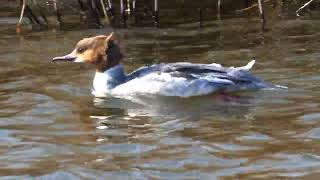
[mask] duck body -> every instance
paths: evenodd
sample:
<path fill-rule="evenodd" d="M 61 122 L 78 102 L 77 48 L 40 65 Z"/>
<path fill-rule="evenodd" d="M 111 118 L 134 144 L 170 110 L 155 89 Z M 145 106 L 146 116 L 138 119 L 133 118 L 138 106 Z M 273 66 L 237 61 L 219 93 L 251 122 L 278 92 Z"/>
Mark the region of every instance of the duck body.
<path fill-rule="evenodd" d="M 119 64 L 103 72 L 96 72 L 93 83 L 93 89 L 92 94 L 98 97 L 113 96 L 141 95 L 148 94 L 152 94 L 166 96 L 172 96 L 187 97 L 205 95 L 217 92 L 231 92 L 245 90 L 256 90 L 266 88 L 273 88 L 274 86 L 261 80 L 253 75 L 248 71 L 253 67 L 254 61 L 250 61 L 246 66 L 234 68 L 235 67 L 224 67 L 218 64 L 198 64 L 183 62 L 178 63 L 156 64 L 149 66 L 144 66 L 127 75 L 124 74 L 123 66 Z"/>
<path fill-rule="evenodd" d="M 54 57 L 51 61 L 66 61 L 78 63 L 86 63 L 95 66 L 96 70 L 95 76 L 93 82 L 93 89 L 92 93 L 97 97 L 115 96 L 128 98 L 134 95 L 146 95 L 150 94 L 166 96 L 172 96 L 187 97 L 205 95 L 217 92 L 231 92 L 245 90 L 255 90 L 267 88 L 274 88 L 275 86 L 265 82 L 251 74 L 249 71 L 253 66 L 255 62 L 254 60 L 250 62 L 245 66 L 241 67 L 224 67 L 219 64 L 198 64 L 185 62 L 156 64 L 148 66 L 144 66 L 127 75 L 124 73 L 124 69 L 120 62 L 123 58 L 118 41 L 113 32 L 109 35 L 100 35 L 83 39 L 78 42 L 72 52 L 63 56 Z"/>

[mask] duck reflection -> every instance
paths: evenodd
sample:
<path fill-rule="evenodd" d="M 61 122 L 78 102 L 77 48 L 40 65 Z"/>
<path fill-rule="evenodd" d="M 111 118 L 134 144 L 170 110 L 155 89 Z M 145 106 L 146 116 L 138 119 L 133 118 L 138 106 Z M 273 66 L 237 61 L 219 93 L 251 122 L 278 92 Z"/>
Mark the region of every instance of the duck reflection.
<path fill-rule="evenodd" d="M 99 108 L 115 109 L 119 109 L 123 110 L 123 115 L 131 117 L 147 116 L 153 119 L 170 120 L 175 119 L 194 120 L 198 120 L 202 118 L 215 117 L 219 117 L 228 118 L 232 117 L 237 118 L 246 118 L 250 112 L 250 108 L 254 107 L 255 101 L 253 95 L 215 94 L 216 95 L 188 98 L 169 97 L 161 96 L 142 96 L 126 99 L 112 97 L 106 98 L 94 98 L 94 105 Z"/>

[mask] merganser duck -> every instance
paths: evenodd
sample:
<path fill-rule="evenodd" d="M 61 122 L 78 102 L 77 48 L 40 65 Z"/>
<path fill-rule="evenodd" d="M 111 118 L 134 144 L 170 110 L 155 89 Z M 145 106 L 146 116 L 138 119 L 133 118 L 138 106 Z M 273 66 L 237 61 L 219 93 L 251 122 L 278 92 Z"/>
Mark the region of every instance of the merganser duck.
<path fill-rule="evenodd" d="M 124 72 L 123 66 L 119 63 L 123 56 L 122 56 L 117 39 L 113 32 L 109 35 L 101 35 L 80 40 L 77 44 L 75 48 L 71 53 L 64 56 L 53 58 L 53 61 L 61 61 L 82 62 L 94 65 L 97 68 L 93 82 L 93 89 L 92 94 L 97 97 L 114 96 L 121 96 L 151 94 L 167 96 L 173 96 L 186 97 L 204 95 L 210 94 L 216 92 L 230 92 L 242 90 L 256 90 L 266 88 L 274 88 L 274 85 L 267 83 L 251 74 L 249 71 L 255 63 L 254 59 L 245 66 L 241 67 L 223 67 L 219 64 L 214 63 L 210 64 L 197 64 L 185 62 L 156 64 L 148 66 L 144 66 L 127 75 Z"/>

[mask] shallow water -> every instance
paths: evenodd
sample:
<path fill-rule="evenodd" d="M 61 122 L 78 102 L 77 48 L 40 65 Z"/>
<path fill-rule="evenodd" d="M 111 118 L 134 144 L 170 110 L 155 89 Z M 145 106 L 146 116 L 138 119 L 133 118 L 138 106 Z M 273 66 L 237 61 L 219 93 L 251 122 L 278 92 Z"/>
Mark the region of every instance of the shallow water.
<path fill-rule="evenodd" d="M 6 179 L 32 179 L 36 177 L 42 179 L 208 179 L 227 177 L 240 178 L 304 177 L 313 179 L 319 174 L 320 164 L 320 113 L 319 109 L 320 87 L 320 51 L 320 21 L 315 19 L 289 19 L 272 22 L 267 33 L 260 33 L 258 19 L 233 17 L 224 20 L 219 23 L 215 21 L 205 23 L 203 28 L 199 29 L 197 23 L 185 23 L 168 28 L 159 29 L 135 27 L 116 30 L 125 56 L 124 63 L 127 73 L 147 63 L 186 61 L 204 63 L 216 62 L 228 66 L 241 66 L 253 59 L 257 60 L 253 73 L 272 83 L 288 86 L 289 90 L 273 91 L 245 92 L 232 96 L 214 95 L 190 98 L 156 97 L 152 96 L 140 97 L 135 102 L 114 98 L 98 99 L 91 96 L 91 87 L 94 71 L 91 66 L 79 64 L 50 62 L 52 57 L 68 53 L 79 39 L 87 36 L 109 33 L 112 29 L 92 30 L 78 30 L 31 32 L 18 36 L 2 25 L 0 32 L 0 175 Z"/>

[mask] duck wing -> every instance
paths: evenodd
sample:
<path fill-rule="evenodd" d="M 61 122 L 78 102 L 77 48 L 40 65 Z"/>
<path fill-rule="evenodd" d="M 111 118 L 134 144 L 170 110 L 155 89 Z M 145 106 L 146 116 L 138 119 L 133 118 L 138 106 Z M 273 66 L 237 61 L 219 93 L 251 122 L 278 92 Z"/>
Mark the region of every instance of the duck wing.
<path fill-rule="evenodd" d="M 148 74 L 157 72 L 157 73 L 161 72 L 166 73 L 176 73 L 178 72 L 186 74 L 192 74 L 190 73 L 197 74 L 214 72 L 219 73 L 226 73 L 226 68 L 225 68 L 218 64 L 212 63 L 214 64 L 198 64 L 183 62 L 179 62 L 177 63 L 170 63 L 166 64 L 164 63 L 151 65 L 149 66 L 143 66 L 132 72 L 132 73 L 128 74 L 128 79 L 132 79 L 137 78 L 144 76 Z"/>
<path fill-rule="evenodd" d="M 162 68 L 163 64 L 153 64 L 155 65 L 146 66 L 148 65 L 144 66 L 143 66 L 134 71 L 127 75 L 127 81 L 129 81 L 136 78 L 140 78 L 147 75 L 153 73 L 162 71 L 161 70 L 161 66 Z"/>
<path fill-rule="evenodd" d="M 210 84 L 215 86 L 220 85 L 224 86 L 225 85 L 236 87 L 236 89 L 257 89 L 261 88 L 272 87 L 272 85 L 266 83 L 259 78 L 251 74 L 249 71 L 254 65 L 255 61 L 253 60 L 245 66 L 239 67 L 224 67 L 219 64 L 199 64 L 184 62 L 172 63 L 164 64 L 157 64 L 149 66 L 144 66 L 138 69 L 127 76 L 127 81 L 129 81 L 136 78 L 140 78 L 148 75 L 154 73 L 160 74 L 164 73 L 168 74 L 173 78 L 185 78 L 187 82 L 192 82 L 195 80 L 201 80 L 207 82 L 206 84 Z"/>
<path fill-rule="evenodd" d="M 170 73 L 173 76 L 180 77 L 184 77 L 188 79 L 206 78 L 208 80 L 212 79 L 217 80 L 226 80 L 230 81 L 234 83 L 241 83 L 258 82 L 262 81 L 258 78 L 254 76 L 249 72 L 248 72 L 252 67 L 253 66 L 255 61 L 254 60 L 250 62 L 245 66 L 239 67 L 233 68 L 235 67 L 224 67 L 219 64 L 203 64 L 183 63 L 185 62 L 180 63 L 164 64 L 160 69 L 161 73 L 162 72 Z"/>

